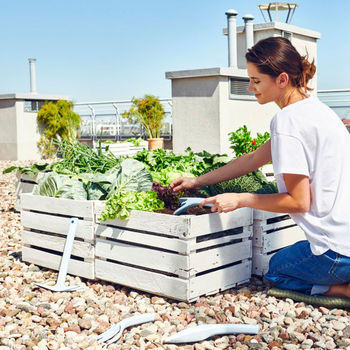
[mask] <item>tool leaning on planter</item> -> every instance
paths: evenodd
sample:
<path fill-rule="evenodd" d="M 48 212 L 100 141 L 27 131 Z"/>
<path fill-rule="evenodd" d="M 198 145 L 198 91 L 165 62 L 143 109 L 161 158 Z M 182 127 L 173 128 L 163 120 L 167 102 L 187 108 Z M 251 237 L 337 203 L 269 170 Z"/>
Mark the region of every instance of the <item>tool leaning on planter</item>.
<path fill-rule="evenodd" d="M 75 234 L 79 219 L 77 218 L 72 218 L 70 222 L 69 228 L 64 248 L 63 255 L 61 261 L 57 280 L 56 285 L 52 286 L 36 283 L 33 284 L 40 287 L 46 289 L 57 292 L 66 292 L 77 291 L 83 288 L 80 286 L 66 286 L 65 281 L 68 269 L 68 265 L 71 254 L 73 243 L 75 236 Z"/>

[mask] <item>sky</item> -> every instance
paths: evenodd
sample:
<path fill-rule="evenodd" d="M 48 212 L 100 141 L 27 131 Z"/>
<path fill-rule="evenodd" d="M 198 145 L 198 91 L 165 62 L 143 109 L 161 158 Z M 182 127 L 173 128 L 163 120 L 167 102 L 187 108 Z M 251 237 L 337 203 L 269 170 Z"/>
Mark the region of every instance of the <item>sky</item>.
<path fill-rule="evenodd" d="M 225 10 L 232 9 L 238 10 L 237 25 L 243 25 L 242 17 L 249 13 L 255 17 L 254 23 L 264 23 L 263 18 L 257 6 L 269 1 L 236 0 L 147 0 L 101 0 L 97 1 L 85 0 L 2 0 L 0 14 L 1 44 L 0 67 L 0 94 L 17 93 L 26 93 L 30 91 L 29 67 L 28 58 L 36 58 L 36 78 L 37 92 L 44 95 L 63 95 L 75 102 L 111 101 L 127 100 L 149 94 L 164 98 L 171 98 L 171 81 L 165 78 L 165 72 L 189 69 L 220 67 L 227 66 L 227 38 L 221 33 L 226 24 Z M 291 24 L 322 33 L 318 43 L 318 89 L 337 89 L 350 88 L 350 0 L 295 0 L 298 5 Z M 279 14 L 284 22 L 286 12 Z"/>

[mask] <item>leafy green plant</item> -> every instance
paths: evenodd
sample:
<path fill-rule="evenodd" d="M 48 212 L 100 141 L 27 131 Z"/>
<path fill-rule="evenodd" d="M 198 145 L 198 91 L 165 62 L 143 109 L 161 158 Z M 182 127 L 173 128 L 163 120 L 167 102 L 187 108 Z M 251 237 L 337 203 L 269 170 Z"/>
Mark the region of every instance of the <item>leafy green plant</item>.
<path fill-rule="evenodd" d="M 63 160 L 61 160 L 52 164 L 51 169 L 59 173 L 71 173 L 75 174 L 84 173 L 104 173 L 113 168 L 121 163 L 122 159 L 117 158 L 111 153 L 106 153 L 102 151 L 101 143 L 100 141 L 96 152 L 88 146 L 78 141 L 73 142 L 67 141 L 62 141 L 60 142 L 53 142 L 56 147 L 55 154 Z"/>
<path fill-rule="evenodd" d="M 50 197 L 72 199 L 79 200 L 83 200 L 87 199 L 87 193 L 82 182 L 77 179 L 69 177 L 70 176 L 54 173 L 56 172 L 51 172 L 46 174 L 40 179 L 39 178 L 38 184 L 34 186 L 33 194 L 38 195 Z"/>
<path fill-rule="evenodd" d="M 242 126 L 235 131 L 228 134 L 229 136 L 229 140 L 231 143 L 231 148 L 234 152 L 236 157 L 240 157 L 244 154 L 249 153 L 255 150 L 268 140 L 270 138 L 270 134 L 267 132 L 263 133 L 265 134 L 257 133 L 256 138 L 252 138 L 251 133 L 248 129 L 246 125 Z"/>
<path fill-rule="evenodd" d="M 159 181 L 163 183 L 168 182 L 172 175 L 167 176 L 166 172 L 170 173 L 175 172 L 179 174 L 179 176 L 188 176 L 188 173 L 198 176 L 224 165 L 233 159 L 224 154 L 223 155 L 217 154 L 211 154 L 205 151 L 194 153 L 189 147 L 184 154 L 176 154 L 172 152 L 168 152 L 162 149 L 152 150 L 144 150 L 137 153 L 134 158 L 144 163 L 152 174 L 157 179 L 154 181 Z M 162 181 L 162 177 L 164 180 L 164 174 L 167 181 Z"/>
<path fill-rule="evenodd" d="M 158 98 L 152 95 L 145 95 L 144 97 L 139 99 L 135 98 L 132 99 L 132 107 L 127 111 L 122 114 L 122 117 L 126 118 L 133 123 L 138 122 L 144 127 L 149 138 L 159 138 L 165 114 L 164 109 Z"/>
<path fill-rule="evenodd" d="M 239 193 L 246 192 L 253 193 L 259 191 L 261 191 L 258 193 L 275 193 L 273 186 L 266 187 L 269 183 L 265 176 L 260 170 L 256 170 L 246 175 L 230 180 L 216 184 L 205 187 L 200 191 L 208 196 L 213 196 L 224 193 L 229 192 Z M 261 190 L 265 186 L 265 192 Z"/>
<path fill-rule="evenodd" d="M 127 219 L 130 215 L 132 210 L 140 210 L 144 211 L 151 212 L 164 208 L 164 202 L 163 202 L 157 198 L 157 193 L 153 191 L 146 191 L 142 192 L 132 191 L 121 191 L 117 190 L 107 202 L 105 207 L 101 214 L 99 220 L 105 221 L 109 219 L 113 219 L 118 218 L 122 220 Z"/>
<path fill-rule="evenodd" d="M 39 124 L 43 129 L 42 135 L 38 143 L 38 146 L 45 157 L 52 157 L 55 149 L 53 141 L 57 140 L 59 141 L 63 140 L 71 142 L 75 141 L 77 137 L 81 122 L 81 119 L 79 115 L 73 112 L 73 103 L 65 100 L 59 100 L 55 103 L 51 102 L 44 104 L 37 114 L 37 120 Z"/>

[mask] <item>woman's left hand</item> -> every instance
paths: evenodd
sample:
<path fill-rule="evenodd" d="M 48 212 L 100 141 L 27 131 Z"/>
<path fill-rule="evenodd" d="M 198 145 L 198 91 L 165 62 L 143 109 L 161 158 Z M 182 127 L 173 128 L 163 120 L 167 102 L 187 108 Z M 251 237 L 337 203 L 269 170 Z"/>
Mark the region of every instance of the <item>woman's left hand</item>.
<path fill-rule="evenodd" d="M 204 199 L 200 204 L 201 208 L 202 207 L 206 204 L 208 204 L 212 203 L 214 205 L 210 208 L 212 212 L 224 213 L 232 211 L 241 207 L 240 200 L 242 194 L 240 193 L 223 193 L 225 194 L 220 194 L 215 196 Z"/>

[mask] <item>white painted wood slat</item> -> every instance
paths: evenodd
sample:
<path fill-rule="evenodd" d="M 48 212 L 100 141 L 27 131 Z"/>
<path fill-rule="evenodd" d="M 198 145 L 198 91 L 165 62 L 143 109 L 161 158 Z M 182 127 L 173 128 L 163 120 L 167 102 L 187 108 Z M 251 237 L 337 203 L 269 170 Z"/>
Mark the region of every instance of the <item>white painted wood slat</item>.
<path fill-rule="evenodd" d="M 209 270 L 226 265 L 239 261 L 246 259 L 252 255 L 251 240 L 243 242 L 236 243 L 207 250 L 195 253 L 190 254 L 189 268 L 191 275 L 201 272 Z"/>
<path fill-rule="evenodd" d="M 145 231 L 177 237 L 185 237 L 188 233 L 189 220 L 187 216 L 175 216 L 171 215 L 133 210 L 130 216 L 127 220 L 118 220 L 120 219 L 109 220 L 102 222 L 98 220 L 102 211 L 104 208 L 104 203 L 96 202 L 95 209 L 97 222 L 106 225 L 133 230 Z"/>
<path fill-rule="evenodd" d="M 110 220 L 100 223 L 107 225 L 134 230 L 146 231 L 185 238 L 191 238 L 243 226 L 247 226 L 252 224 L 252 210 L 249 208 L 242 208 L 232 212 L 221 214 L 215 213 L 196 216 L 190 215 L 176 216 L 159 213 L 151 213 L 140 211 L 133 211 L 127 220 Z M 96 208 L 97 222 L 101 213 L 104 208 L 104 204 L 96 202 L 95 210 Z"/>
<path fill-rule="evenodd" d="M 61 260 L 61 256 L 24 246 L 22 248 L 22 257 L 23 261 L 31 263 L 58 271 L 60 264 Z M 68 273 L 72 275 L 78 276 L 89 279 L 95 279 L 94 266 L 94 262 L 81 261 L 74 259 L 70 259 L 68 267 Z"/>
<path fill-rule="evenodd" d="M 119 242 L 108 241 L 97 238 L 96 241 L 96 257 L 100 257 L 130 264 L 145 268 L 154 269 L 161 271 L 186 277 L 187 275 L 186 271 L 189 265 L 188 257 L 183 255 L 151 249 L 144 246 L 136 246 Z"/>
<path fill-rule="evenodd" d="M 94 201 L 82 200 L 75 200 L 59 198 L 54 198 L 50 197 L 40 196 L 29 194 L 21 194 L 21 205 L 22 209 L 33 210 L 48 213 L 58 214 L 62 215 L 66 215 L 70 217 L 84 217 L 85 219 L 90 218 L 92 221 L 94 213 L 93 210 Z"/>
<path fill-rule="evenodd" d="M 216 293 L 217 291 L 221 291 L 225 290 L 242 283 L 249 281 L 251 276 L 251 272 L 252 266 L 251 261 L 245 261 L 241 263 L 233 266 L 224 268 L 196 277 L 190 280 L 190 284 L 189 301 L 193 301 L 203 294 L 207 294 L 207 295 Z"/>
<path fill-rule="evenodd" d="M 35 246 L 63 253 L 64 247 L 66 241 L 66 237 L 60 237 L 46 234 L 42 234 L 34 232 L 23 230 L 22 233 L 22 243 L 26 245 Z M 72 250 L 72 255 L 92 260 L 94 259 L 94 249 L 93 244 L 81 241 L 74 240 Z"/>
<path fill-rule="evenodd" d="M 286 247 L 297 242 L 301 240 L 305 240 L 305 233 L 297 226 L 293 226 L 295 227 L 290 227 L 285 229 L 270 233 L 263 236 L 264 238 L 263 251 L 267 253 L 273 251 Z"/>
<path fill-rule="evenodd" d="M 231 212 L 219 214 L 220 213 L 215 213 L 204 215 L 194 216 L 190 216 L 190 228 L 188 234 L 189 237 L 198 237 L 210 233 L 220 232 L 234 228 L 239 227 L 251 225 L 253 223 L 252 218 L 252 209 L 248 208 L 241 208 Z"/>
<path fill-rule="evenodd" d="M 63 217 L 51 214 L 31 212 L 32 211 L 22 210 L 21 213 L 21 223 L 25 228 L 60 234 L 67 235 L 69 227 L 72 218 L 67 217 Z M 76 232 L 75 237 L 80 238 L 91 241 L 95 240 L 94 239 L 94 225 L 93 221 L 83 220 L 79 219 Z"/>
<path fill-rule="evenodd" d="M 106 281 L 109 281 L 147 292 L 172 298 L 185 301 L 188 300 L 188 280 L 164 275 L 156 272 L 139 269 L 132 267 L 96 259 L 95 267 L 96 271 L 96 277 Z"/>
<path fill-rule="evenodd" d="M 234 240 L 240 240 L 244 238 L 248 238 L 252 236 L 252 226 L 242 227 L 242 233 L 236 233 L 218 238 L 214 238 L 203 241 L 195 242 L 194 240 L 193 247 L 191 247 L 191 251 L 215 246 L 216 245 L 228 243 L 232 242 Z"/>
<path fill-rule="evenodd" d="M 116 240 L 127 243 L 133 243 L 147 245 L 147 246 L 165 249 L 179 253 L 186 254 L 188 248 L 188 244 L 186 241 L 173 237 L 166 237 L 153 234 L 149 234 L 141 232 L 137 232 L 129 230 L 117 228 L 99 224 L 96 228 L 96 237 L 103 238 L 108 238 Z"/>

